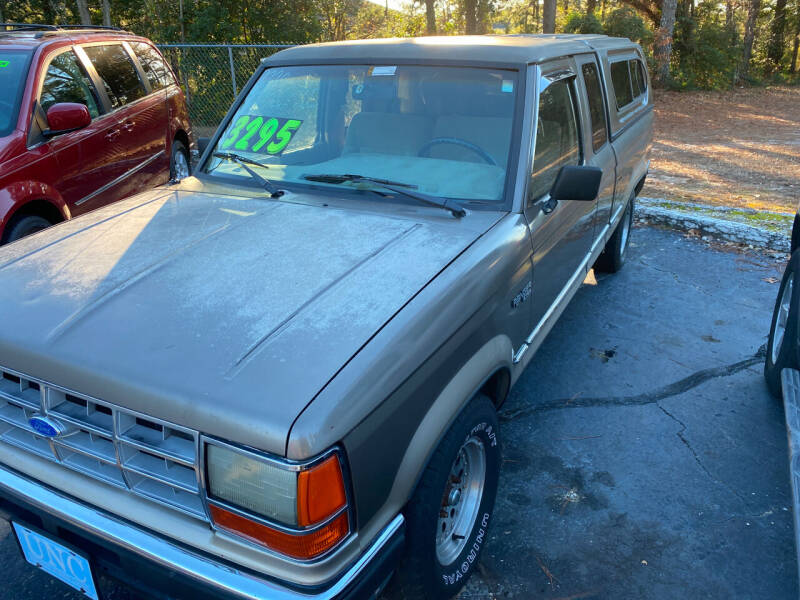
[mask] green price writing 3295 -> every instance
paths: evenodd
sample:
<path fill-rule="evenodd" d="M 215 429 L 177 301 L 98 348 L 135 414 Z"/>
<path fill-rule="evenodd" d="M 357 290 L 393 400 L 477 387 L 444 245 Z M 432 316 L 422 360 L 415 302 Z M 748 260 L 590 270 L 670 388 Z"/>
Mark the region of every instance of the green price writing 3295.
<path fill-rule="evenodd" d="M 224 135 L 219 147 L 222 150 L 240 150 L 275 155 L 281 154 L 287 146 L 296 132 L 302 124 L 303 120 L 263 116 L 259 115 L 240 115 Z"/>
<path fill-rule="evenodd" d="M 9 65 L 9 61 L 5 60 L 0 60 L 0 68 L 4 68 L 8 66 Z"/>

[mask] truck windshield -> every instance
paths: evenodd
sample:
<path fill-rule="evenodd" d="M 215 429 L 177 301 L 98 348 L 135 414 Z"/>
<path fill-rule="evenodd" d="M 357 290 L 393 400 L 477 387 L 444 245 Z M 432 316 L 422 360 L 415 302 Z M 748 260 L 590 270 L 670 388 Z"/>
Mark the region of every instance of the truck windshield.
<path fill-rule="evenodd" d="M 276 184 L 292 183 L 303 186 L 342 188 L 342 182 L 312 177 L 316 175 L 351 175 L 395 181 L 427 195 L 473 201 L 500 201 L 503 197 L 513 132 L 513 117 L 518 85 L 517 71 L 479 68 L 405 65 L 365 66 L 328 65 L 277 67 L 264 70 L 222 133 L 214 150 L 218 153 L 235 153 L 268 166 L 262 174 Z M 219 177 L 250 178 L 237 163 L 213 156 L 205 166 L 205 171 Z M 358 177 L 345 184 L 359 188 Z"/>
<path fill-rule="evenodd" d="M 20 50 L 8 50 L 0 48 L 0 97 L 0 137 L 7 135 L 13 130 L 17 123 L 20 98 L 27 76 L 31 52 Z"/>

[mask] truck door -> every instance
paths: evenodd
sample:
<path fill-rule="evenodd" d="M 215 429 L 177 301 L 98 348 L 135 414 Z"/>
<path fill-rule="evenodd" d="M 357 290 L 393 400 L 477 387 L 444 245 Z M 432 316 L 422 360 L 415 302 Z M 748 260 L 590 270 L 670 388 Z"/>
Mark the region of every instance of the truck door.
<path fill-rule="evenodd" d="M 583 111 L 582 120 L 585 124 L 582 133 L 586 164 L 599 167 L 603 172 L 594 220 L 594 241 L 599 244 L 605 228 L 610 222 L 614 200 L 616 171 L 616 159 L 614 150 L 609 139 L 606 101 L 602 90 L 602 76 L 596 56 L 592 53 L 576 57 L 578 72 L 577 80 Z"/>
<path fill-rule="evenodd" d="M 584 279 L 586 270 L 586 259 L 593 241 L 596 202 L 576 201 L 551 202 L 549 192 L 562 166 L 585 164 L 586 157 L 581 136 L 582 127 L 580 117 L 585 111 L 578 88 L 576 62 L 572 59 L 561 59 L 543 64 L 538 81 L 539 98 L 534 121 L 536 125 L 532 168 L 526 194 L 526 215 L 530 230 L 533 249 L 533 272 L 532 317 L 534 325 L 549 316 L 559 305 L 560 296 L 576 278 Z"/>

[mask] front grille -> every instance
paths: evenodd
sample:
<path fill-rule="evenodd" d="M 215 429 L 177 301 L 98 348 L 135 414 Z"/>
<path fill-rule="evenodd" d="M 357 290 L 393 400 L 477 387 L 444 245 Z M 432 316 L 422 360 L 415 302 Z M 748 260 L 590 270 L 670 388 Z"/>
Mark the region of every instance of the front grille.
<path fill-rule="evenodd" d="M 197 432 L 94 399 L 0 367 L 0 440 L 110 484 L 120 487 L 198 518 L 208 520 L 200 488 Z M 54 438 L 40 436 L 30 425 L 28 420 L 35 415 L 45 416 L 58 421 L 67 428 L 67 433 Z"/>

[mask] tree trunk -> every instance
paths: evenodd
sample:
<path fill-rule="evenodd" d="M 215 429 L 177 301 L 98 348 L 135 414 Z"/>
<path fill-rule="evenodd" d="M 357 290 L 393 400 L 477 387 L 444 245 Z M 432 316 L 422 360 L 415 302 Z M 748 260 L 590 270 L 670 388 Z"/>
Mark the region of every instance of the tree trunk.
<path fill-rule="evenodd" d="M 532 3 L 533 8 L 534 30 L 535 34 L 539 32 L 539 21 L 540 17 L 539 12 L 539 0 L 533 0 Z"/>
<path fill-rule="evenodd" d="M 543 0 L 543 22 L 542 27 L 543 33 L 555 33 L 556 2 L 556 0 Z"/>
<path fill-rule="evenodd" d="M 663 85 L 669 80 L 670 72 L 670 62 L 674 29 L 676 17 L 677 0 L 664 0 L 659 29 L 655 32 L 654 47 L 653 53 L 656 63 L 656 67 L 655 78 L 657 82 Z"/>
<path fill-rule="evenodd" d="M 588 16 L 592 14 L 595 10 L 596 8 L 597 0 L 587 0 L 586 7 L 586 15 Z"/>
<path fill-rule="evenodd" d="M 436 35 L 436 26 L 435 9 L 434 0 L 425 0 L 426 14 L 426 30 L 428 35 Z"/>
<path fill-rule="evenodd" d="M 791 73 L 796 74 L 797 70 L 798 50 L 800 50 L 800 33 L 797 33 L 794 38 L 791 66 Z"/>
<path fill-rule="evenodd" d="M 736 83 L 748 77 L 749 73 L 750 63 L 752 56 L 752 50 L 755 33 L 756 22 L 761 5 L 761 0 L 751 0 L 749 7 L 744 31 L 742 59 L 735 78 Z"/>
<path fill-rule="evenodd" d="M 726 10 L 725 25 L 731 45 L 735 45 L 737 40 L 737 31 L 735 19 L 735 12 L 733 0 L 726 0 Z"/>
<path fill-rule="evenodd" d="M 88 9 L 87 0 L 76 0 L 77 5 L 80 18 L 82 25 L 91 25 L 91 17 Z"/>
<path fill-rule="evenodd" d="M 767 50 L 767 57 L 766 70 L 768 75 L 773 73 L 779 70 L 784 48 L 784 38 L 786 22 L 786 0 L 777 0 L 775 6 L 775 10 L 770 29 L 770 37 Z"/>
<path fill-rule="evenodd" d="M 477 33 L 477 0 L 464 0 L 465 24 L 465 33 L 468 35 L 473 35 Z"/>
<path fill-rule="evenodd" d="M 103 18 L 103 25 L 107 27 L 111 27 L 110 4 L 110 0 L 103 0 L 102 4 Z"/>

